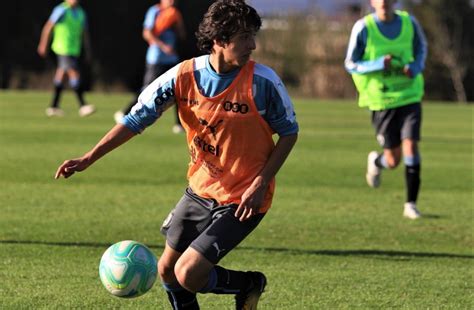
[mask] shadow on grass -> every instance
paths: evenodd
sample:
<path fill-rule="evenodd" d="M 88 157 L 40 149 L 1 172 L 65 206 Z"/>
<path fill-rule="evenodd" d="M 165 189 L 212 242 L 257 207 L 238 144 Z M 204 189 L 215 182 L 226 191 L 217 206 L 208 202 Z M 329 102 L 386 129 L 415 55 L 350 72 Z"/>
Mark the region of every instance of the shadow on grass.
<path fill-rule="evenodd" d="M 366 250 L 362 249 L 356 250 L 322 250 L 300 249 L 266 247 L 259 247 L 243 246 L 236 248 L 236 251 L 256 251 L 267 252 L 286 253 L 294 255 L 309 255 L 332 256 L 359 256 L 387 258 L 397 259 L 404 258 L 449 258 L 470 259 L 474 259 L 474 255 L 461 254 L 445 253 L 417 252 L 386 250 Z M 41 245 L 71 247 L 86 247 L 107 248 L 112 244 L 108 243 L 88 242 L 61 242 L 18 240 L 0 240 L 0 244 Z M 148 248 L 159 249 L 164 249 L 164 245 L 147 244 Z"/>

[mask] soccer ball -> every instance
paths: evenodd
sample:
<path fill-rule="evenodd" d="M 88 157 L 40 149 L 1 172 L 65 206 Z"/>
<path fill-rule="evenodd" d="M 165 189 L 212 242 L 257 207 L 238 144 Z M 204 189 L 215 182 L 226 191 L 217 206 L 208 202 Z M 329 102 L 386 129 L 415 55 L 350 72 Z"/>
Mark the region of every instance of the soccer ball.
<path fill-rule="evenodd" d="M 153 285 L 157 276 L 157 257 L 144 245 L 135 241 L 126 240 L 115 243 L 106 250 L 101 259 L 99 269 L 99 273 L 101 281 L 104 286 L 109 292 L 115 296 L 127 298 L 137 297 L 147 292 Z"/>

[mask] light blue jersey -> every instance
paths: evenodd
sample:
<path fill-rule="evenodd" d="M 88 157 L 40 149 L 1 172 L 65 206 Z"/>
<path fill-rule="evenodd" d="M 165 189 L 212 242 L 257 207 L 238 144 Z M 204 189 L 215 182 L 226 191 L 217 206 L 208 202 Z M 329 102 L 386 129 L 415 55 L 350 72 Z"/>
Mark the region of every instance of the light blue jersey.
<path fill-rule="evenodd" d="M 275 72 L 270 68 L 261 64 L 256 64 L 254 69 L 253 86 L 252 90 L 256 106 L 259 112 L 269 125 L 278 135 L 283 136 L 296 134 L 299 130 L 294 111 L 293 105 L 282 82 Z M 173 105 L 175 101 L 174 92 L 176 79 L 181 63 L 180 63 L 155 80 L 147 87 L 143 91 L 139 97 L 137 102 L 130 112 L 124 118 L 122 123 L 135 133 L 139 133 L 152 124 L 160 117 L 165 110 Z M 218 74 L 212 68 L 209 62 L 209 55 L 206 55 L 195 58 L 194 65 L 195 69 L 194 74 L 196 82 L 202 94 L 207 97 L 213 97 L 225 90 L 232 82 L 238 74 L 239 68 L 233 71 L 225 74 Z M 159 109 L 155 103 L 156 97 L 160 98 Z"/>
<path fill-rule="evenodd" d="M 77 13 L 80 8 L 78 5 L 76 8 L 73 8 L 66 6 L 62 4 L 57 5 L 53 10 L 49 18 L 49 20 L 52 24 L 56 24 L 63 17 L 67 9 L 71 10 L 73 16 L 76 16 L 80 13 Z M 87 26 L 87 18 L 84 13 L 84 28 L 88 27 Z"/>
<path fill-rule="evenodd" d="M 345 69 L 351 74 L 356 73 L 361 74 L 383 70 L 384 68 L 384 56 L 378 59 L 367 61 L 362 60 L 366 46 L 368 33 L 364 18 L 362 18 L 355 23 L 351 35 L 345 61 Z M 414 28 L 413 49 L 414 61 L 408 65 L 413 76 L 423 71 L 427 54 L 427 44 L 424 32 L 415 18 L 410 15 Z M 400 16 L 396 14 L 394 19 L 390 22 L 386 23 L 381 21 L 374 13 L 373 15 L 379 29 L 383 35 L 389 39 L 394 39 L 400 34 L 402 22 Z"/>
<path fill-rule="evenodd" d="M 157 45 L 149 45 L 146 55 L 146 63 L 153 65 L 159 64 L 164 65 L 172 65 L 177 63 L 179 59 L 177 54 L 172 54 L 172 55 L 164 53 Z M 143 25 L 144 29 L 152 30 L 154 27 L 156 19 L 160 13 L 160 9 L 157 5 L 153 5 L 153 6 L 149 8 L 145 16 L 145 19 Z M 166 44 L 171 46 L 176 47 L 177 38 L 176 34 L 173 29 L 168 29 L 163 32 L 159 37 L 160 40 Z"/>

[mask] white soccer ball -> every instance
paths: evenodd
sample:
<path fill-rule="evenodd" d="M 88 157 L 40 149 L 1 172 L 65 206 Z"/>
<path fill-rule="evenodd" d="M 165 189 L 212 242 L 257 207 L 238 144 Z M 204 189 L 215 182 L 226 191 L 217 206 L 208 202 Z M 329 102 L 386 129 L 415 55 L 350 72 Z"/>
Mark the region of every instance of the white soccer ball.
<path fill-rule="evenodd" d="M 115 243 L 106 250 L 101 259 L 99 269 L 99 273 L 101 281 L 104 286 L 109 292 L 115 296 L 127 298 L 137 297 L 145 293 L 152 288 L 157 276 L 157 258 L 148 247 L 138 242 L 127 240 Z"/>

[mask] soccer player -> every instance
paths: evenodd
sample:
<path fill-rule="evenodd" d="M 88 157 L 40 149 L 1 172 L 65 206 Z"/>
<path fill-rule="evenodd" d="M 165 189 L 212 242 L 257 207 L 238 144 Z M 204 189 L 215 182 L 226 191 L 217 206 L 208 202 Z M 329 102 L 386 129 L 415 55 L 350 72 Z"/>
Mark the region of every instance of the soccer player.
<path fill-rule="evenodd" d="M 80 6 L 78 0 L 67 0 L 56 6 L 42 30 L 40 41 L 37 50 L 40 56 L 46 57 L 51 36 L 54 32 L 51 48 L 57 56 L 58 63 L 54 78 L 54 93 L 50 108 L 45 109 L 47 116 L 64 116 L 64 111 L 58 107 L 63 87 L 64 76 L 68 76 L 70 87 L 75 91 L 80 105 L 79 114 L 82 117 L 87 116 L 95 112 L 95 107 L 86 103 L 84 99 L 79 68 L 79 59 L 83 43 L 87 58 L 90 58 L 90 47 L 86 13 Z"/>
<path fill-rule="evenodd" d="M 422 74 L 427 53 L 427 46 L 425 36 L 421 27 L 414 17 L 403 11 L 394 10 L 395 0 L 371 0 L 371 5 L 375 9 L 375 13 L 368 15 L 356 22 L 352 30 L 345 62 L 346 70 L 351 73 L 356 87 L 359 93 L 359 107 L 368 107 L 372 112 L 372 124 L 375 128 L 377 140 L 383 149 L 383 152 L 373 151 L 369 153 L 366 177 L 368 185 L 375 188 L 380 185 L 382 169 L 395 169 L 399 164 L 403 155 L 405 167 L 406 197 L 403 215 L 411 220 L 421 217 L 416 205 L 420 184 L 421 159 L 418 143 L 420 139 L 421 113 L 421 101 L 424 94 L 424 82 Z"/>
<path fill-rule="evenodd" d="M 261 25 L 261 20 L 255 9 L 247 5 L 244 0 L 218 0 L 210 6 L 201 23 L 197 34 L 198 44 L 201 49 L 209 54 L 181 62 L 151 83 L 139 97 L 138 102 L 120 124 L 115 125 L 94 148 L 81 157 L 66 161 L 57 169 L 55 177 L 70 177 L 76 172 L 83 171 L 104 155 L 133 137 L 157 120 L 166 109 L 177 103 L 181 121 L 185 130 L 190 158 L 187 175 L 189 184 L 182 197 L 163 224 L 162 231 L 166 236 L 166 244 L 158 265 L 159 274 L 173 309 L 199 309 L 196 293 L 235 294 L 236 309 L 255 309 L 267 282 L 263 273 L 255 271 L 234 271 L 218 265 L 219 261 L 255 229 L 270 208 L 275 187 L 275 176 L 292 149 L 297 139 L 298 128 L 292 103 L 282 82 L 272 69 L 249 59 L 256 46 L 255 36 Z M 271 137 L 275 132 L 278 136 L 276 145 Z"/>
<path fill-rule="evenodd" d="M 184 39 L 185 35 L 185 29 L 181 13 L 175 6 L 175 0 L 161 0 L 160 3 L 154 5 L 149 8 L 146 14 L 143 26 L 143 31 L 142 35 L 149 45 L 146 56 L 146 69 L 143 82 L 142 90 L 158 77 L 170 69 L 178 63 L 179 59 L 176 49 L 177 39 Z M 121 122 L 124 115 L 129 113 L 132 107 L 136 104 L 138 96 L 123 110 L 118 111 L 113 115 L 117 123 Z M 183 131 L 178 115 L 176 107 L 175 120 L 175 124 L 173 128 L 173 133 L 179 133 Z"/>

